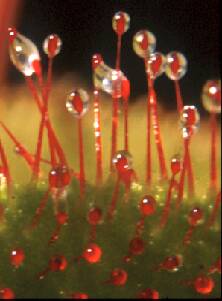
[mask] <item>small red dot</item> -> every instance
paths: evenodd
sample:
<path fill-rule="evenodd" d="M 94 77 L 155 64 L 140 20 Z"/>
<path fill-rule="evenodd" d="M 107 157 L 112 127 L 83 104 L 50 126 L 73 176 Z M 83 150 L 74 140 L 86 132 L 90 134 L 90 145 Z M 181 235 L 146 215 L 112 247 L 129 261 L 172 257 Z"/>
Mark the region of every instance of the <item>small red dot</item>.
<path fill-rule="evenodd" d="M 4 289 L 0 289 L 0 299 L 15 299 L 15 295 L 13 291 L 11 290 L 13 289 L 7 288 L 2 288 Z"/>
<path fill-rule="evenodd" d="M 201 294 L 210 294 L 212 292 L 215 285 L 213 279 L 209 277 L 203 275 L 196 278 L 194 282 L 194 286 L 196 291 Z"/>
<path fill-rule="evenodd" d="M 75 292 L 77 293 L 73 293 L 71 296 L 72 299 L 89 299 L 89 296 L 87 294 L 79 292 Z"/>
<path fill-rule="evenodd" d="M 96 244 L 94 243 L 90 243 L 83 253 L 82 256 L 87 262 L 92 263 L 90 264 L 96 263 L 100 261 L 102 255 L 102 251 L 100 247 Z"/>
<path fill-rule="evenodd" d="M 128 278 L 128 275 L 126 271 L 122 269 L 116 268 L 111 272 L 111 283 L 116 286 L 121 286 L 125 285 L 126 282 Z"/>
<path fill-rule="evenodd" d="M 63 271 L 65 270 L 67 266 L 67 262 L 66 258 L 62 255 L 56 255 L 51 258 L 49 263 L 49 267 L 51 271 Z"/>
<path fill-rule="evenodd" d="M 145 246 L 144 242 L 141 238 L 137 237 L 135 238 L 134 238 L 130 241 L 129 248 L 131 254 L 135 255 L 139 255 L 143 253 L 145 248 Z"/>
<path fill-rule="evenodd" d="M 11 251 L 10 260 L 11 264 L 17 268 L 22 264 L 25 258 L 25 255 L 23 250 L 21 249 L 15 249 Z"/>
<path fill-rule="evenodd" d="M 101 220 L 102 216 L 102 212 L 100 208 L 96 207 L 93 207 L 93 209 L 92 207 L 88 213 L 87 218 L 87 222 L 88 220 L 89 224 L 93 225 L 97 225 Z"/>
<path fill-rule="evenodd" d="M 148 288 L 147 289 L 138 294 L 138 299 L 159 299 L 159 295 L 158 291 Z"/>
<path fill-rule="evenodd" d="M 65 212 L 58 212 L 56 215 L 56 219 L 59 224 L 62 225 L 63 225 L 67 222 L 68 218 L 69 218 L 67 213 Z"/>
<path fill-rule="evenodd" d="M 156 209 L 156 203 L 155 199 L 151 196 L 149 195 L 145 195 L 141 201 L 139 206 L 141 214 L 145 216 L 148 216 L 154 214 L 154 213 Z"/>

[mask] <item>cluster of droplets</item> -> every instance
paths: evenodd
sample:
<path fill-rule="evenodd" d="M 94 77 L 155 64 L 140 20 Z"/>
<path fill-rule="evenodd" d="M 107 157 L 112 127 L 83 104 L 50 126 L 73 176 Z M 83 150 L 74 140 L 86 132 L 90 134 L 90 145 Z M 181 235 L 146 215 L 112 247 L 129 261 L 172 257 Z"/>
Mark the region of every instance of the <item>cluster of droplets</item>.
<path fill-rule="evenodd" d="M 27 77 L 32 76 L 35 72 L 38 77 L 41 73 L 41 65 L 40 61 L 41 61 L 38 49 L 34 43 L 29 39 L 23 35 L 17 32 L 15 28 L 9 28 L 9 50 L 10 58 L 12 62 L 19 71 L 23 73 L 23 75 Z M 44 40 L 43 45 L 43 50 L 49 58 L 53 58 L 55 56 L 60 52 L 62 43 L 58 35 L 54 34 L 51 34 Z"/>

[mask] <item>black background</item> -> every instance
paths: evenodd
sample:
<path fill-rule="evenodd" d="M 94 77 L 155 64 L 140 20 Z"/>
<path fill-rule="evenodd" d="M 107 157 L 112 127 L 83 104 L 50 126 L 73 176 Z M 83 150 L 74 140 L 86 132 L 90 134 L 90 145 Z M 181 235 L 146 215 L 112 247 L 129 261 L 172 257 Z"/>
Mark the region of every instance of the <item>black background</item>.
<path fill-rule="evenodd" d="M 74 71 L 86 80 L 90 85 L 91 79 L 91 55 L 98 52 L 102 54 L 105 62 L 114 67 L 116 51 L 116 35 L 112 29 L 111 21 L 114 13 L 120 10 L 126 11 L 131 17 L 130 29 L 123 37 L 123 43 L 121 69 L 131 81 L 132 93 L 132 98 L 146 92 L 146 85 L 143 62 L 132 50 L 132 37 L 138 30 L 147 29 L 154 33 L 158 42 L 156 50 L 166 54 L 174 49 L 183 53 L 188 61 L 188 74 L 180 81 L 185 103 L 198 103 L 202 86 L 207 79 L 219 77 L 219 55 L 220 51 L 219 40 L 219 23 L 220 19 L 219 6 L 219 0 L 127 0 L 116 1 L 106 0 L 24 0 L 22 16 L 18 25 L 18 30 L 31 39 L 40 47 L 44 38 L 51 33 L 59 34 L 63 42 L 63 47 L 61 53 L 56 59 L 54 71 L 57 76 Z M 156 81 L 158 91 L 162 104 L 167 107 L 175 106 L 173 83 L 163 76 Z M 15 72 L 11 71 L 12 77 Z"/>

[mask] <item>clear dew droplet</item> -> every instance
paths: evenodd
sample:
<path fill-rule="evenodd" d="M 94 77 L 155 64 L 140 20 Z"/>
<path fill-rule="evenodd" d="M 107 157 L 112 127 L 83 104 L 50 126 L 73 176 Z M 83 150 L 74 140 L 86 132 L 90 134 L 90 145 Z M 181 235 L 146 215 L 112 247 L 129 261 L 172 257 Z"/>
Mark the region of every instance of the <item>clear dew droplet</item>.
<path fill-rule="evenodd" d="M 78 118 L 80 118 L 88 111 L 89 105 L 89 96 L 87 92 L 85 90 L 81 89 L 76 89 L 68 95 L 66 102 L 66 107 L 69 113 L 70 112 L 74 117 Z"/>
<path fill-rule="evenodd" d="M 154 35 L 149 31 L 145 30 L 141 30 L 134 35 L 133 40 L 133 48 L 136 54 L 141 57 L 143 58 L 147 58 L 155 51 L 156 45 L 156 39 Z"/>
<path fill-rule="evenodd" d="M 221 113 L 221 80 L 208 80 L 203 87 L 202 94 L 202 102 L 204 107 L 208 112 L 213 113 L 217 113 L 217 114 Z"/>
<path fill-rule="evenodd" d="M 165 72 L 168 78 L 172 80 L 179 80 L 186 74 L 187 70 L 187 61 L 185 57 L 182 53 L 175 51 L 171 52 L 166 56 L 166 63 Z"/>
<path fill-rule="evenodd" d="M 62 42 L 60 38 L 57 34 L 49 34 L 45 39 L 43 43 L 43 50 L 48 56 L 48 57 L 52 58 L 56 56 L 56 55 L 60 53 L 62 45 Z"/>
<path fill-rule="evenodd" d="M 159 52 L 155 52 L 150 55 L 147 61 L 147 70 L 146 70 L 149 74 L 152 79 L 156 79 L 159 76 L 163 74 L 164 71 L 165 73 L 166 60 L 165 56 L 161 53 Z"/>
<path fill-rule="evenodd" d="M 127 13 L 120 11 L 116 13 L 115 14 L 112 19 L 112 27 L 115 32 L 119 35 L 121 35 L 126 32 L 129 28 L 130 24 L 130 17 Z"/>
<path fill-rule="evenodd" d="M 17 33 L 15 37 L 9 46 L 9 50 L 10 58 L 15 67 L 26 76 L 31 76 L 35 71 L 35 63 L 40 61 L 39 53 L 37 48 L 33 42 L 29 39 L 19 33 Z"/>
<path fill-rule="evenodd" d="M 192 136 L 197 131 L 199 127 L 200 117 L 199 113 L 196 107 L 194 106 L 184 106 L 180 116 L 180 123 L 182 130 L 183 138 L 188 138 Z"/>
<path fill-rule="evenodd" d="M 96 88 L 118 98 L 122 97 L 122 80 L 125 78 L 123 73 L 114 69 L 111 68 L 102 62 L 95 68 L 94 73 L 94 84 Z"/>

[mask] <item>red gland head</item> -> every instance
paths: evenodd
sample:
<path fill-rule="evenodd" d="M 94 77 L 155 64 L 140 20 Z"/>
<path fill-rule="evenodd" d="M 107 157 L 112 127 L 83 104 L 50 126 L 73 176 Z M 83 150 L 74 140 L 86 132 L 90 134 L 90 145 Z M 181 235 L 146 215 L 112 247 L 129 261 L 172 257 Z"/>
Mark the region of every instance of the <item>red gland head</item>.
<path fill-rule="evenodd" d="M 135 255 L 139 255 L 143 253 L 145 249 L 145 245 L 143 240 L 139 237 L 136 237 L 132 239 L 129 244 L 129 248 L 130 254 Z"/>
<path fill-rule="evenodd" d="M 171 160 L 171 171 L 173 175 L 174 175 L 178 174 L 181 170 L 181 164 L 180 157 L 177 155 L 175 155 Z"/>
<path fill-rule="evenodd" d="M 137 297 L 139 299 L 159 299 L 159 295 L 158 291 L 154 290 L 150 288 L 147 288 L 147 289 L 139 293 Z"/>
<path fill-rule="evenodd" d="M 65 212 L 58 212 L 56 215 L 56 220 L 58 224 L 63 225 L 66 223 L 67 223 L 69 217 L 67 213 Z"/>
<path fill-rule="evenodd" d="M 203 212 L 200 208 L 196 207 L 194 208 L 193 208 L 190 212 L 188 216 L 188 222 L 191 226 L 195 226 L 202 220 L 203 216 Z"/>
<path fill-rule="evenodd" d="M 51 271 L 63 271 L 65 270 L 67 266 L 67 262 L 66 258 L 62 255 L 56 255 L 52 257 L 49 262 L 49 267 Z"/>
<path fill-rule="evenodd" d="M 212 278 L 204 275 L 197 277 L 194 281 L 194 285 L 195 289 L 198 293 L 206 295 L 206 294 L 210 294 L 212 292 L 215 285 L 215 284 Z"/>
<path fill-rule="evenodd" d="M 101 221 L 102 216 L 102 212 L 100 208 L 96 207 L 94 207 L 90 209 L 87 216 L 87 220 L 90 225 L 96 225 L 100 223 Z"/>
<path fill-rule="evenodd" d="M 44 40 L 43 44 L 43 48 L 44 52 L 48 55 L 49 58 L 53 58 L 60 52 L 62 44 L 62 42 L 60 38 L 57 34 L 51 34 Z"/>
<path fill-rule="evenodd" d="M 9 41 L 10 43 L 14 43 L 13 42 L 16 37 L 17 33 L 16 28 L 12 27 L 9 27 L 8 29 Z"/>
<path fill-rule="evenodd" d="M 161 268 L 169 271 L 177 271 L 179 267 L 183 266 L 182 265 L 182 261 L 183 262 L 182 256 L 178 255 L 173 255 L 175 256 L 170 256 L 166 257 L 162 264 L 159 266 L 163 267 Z"/>
<path fill-rule="evenodd" d="M 89 296 L 87 294 L 79 292 L 75 292 L 77 293 L 73 293 L 71 296 L 71 299 L 89 299 Z"/>
<path fill-rule="evenodd" d="M 69 185 L 71 181 L 71 175 L 69 169 L 65 166 L 59 165 L 51 170 L 49 173 L 49 178 L 48 176 L 49 184 L 50 188 L 63 188 Z"/>
<path fill-rule="evenodd" d="M 128 275 L 126 271 L 122 269 L 118 268 L 116 268 L 112 270 L 111 275 L 111 283 L 116 286 L 124 286 L 127 281 L 128 277 Z"/>
<path fill-rule="evenodd" d="M 156 200 L 150 195 L 145 195 L 140 202 L 139 207 L 140 211 L 143 216 L 148 216 L 154 214 L 156 209 Z"/>
<path fill-rule="evenodd" d="M 23 262 L 25 258 L 25 255 L 23 250 L 19 248 L 20 249 L 14 249 L 11 251 L 10 258 L 10 263 L 17 268 L 22 265 Z"/>
<path fill-rule="evenodd" d="M 96 244 L 94 243 L 90 243 L 85 250 L 82 255 L 82 256 L 87 262 L 92 263 L 90 264 L 96 263 L 100 261 L 102 255 L 102 251 L 100 247 Z"/>
<path fill-rule="evenodd" d="M 130 24 L 130 18 L 128 14 L 120 11 L 121 12 L 118 12 L 113 16 L 112 23 L 113 30 L 120 36 L 124 34 L 128 29 Z"/>
<path fill-rule="evenodd" d="M 92 69 L 95 70 L 97 66 L 98 66 L 102 63 L 104 63 L 103 60 L 102 56 L 100 55 L 102 54 L 94 54 L 92 57 Z"/>
<path fill-rule="evenodd" d="M 0 289 L 0 299 L 8 299 L 10 300 L 15 299 L 15 295 L 12 289 L 8 288 L 2 288 L 4 289 Z"/>

